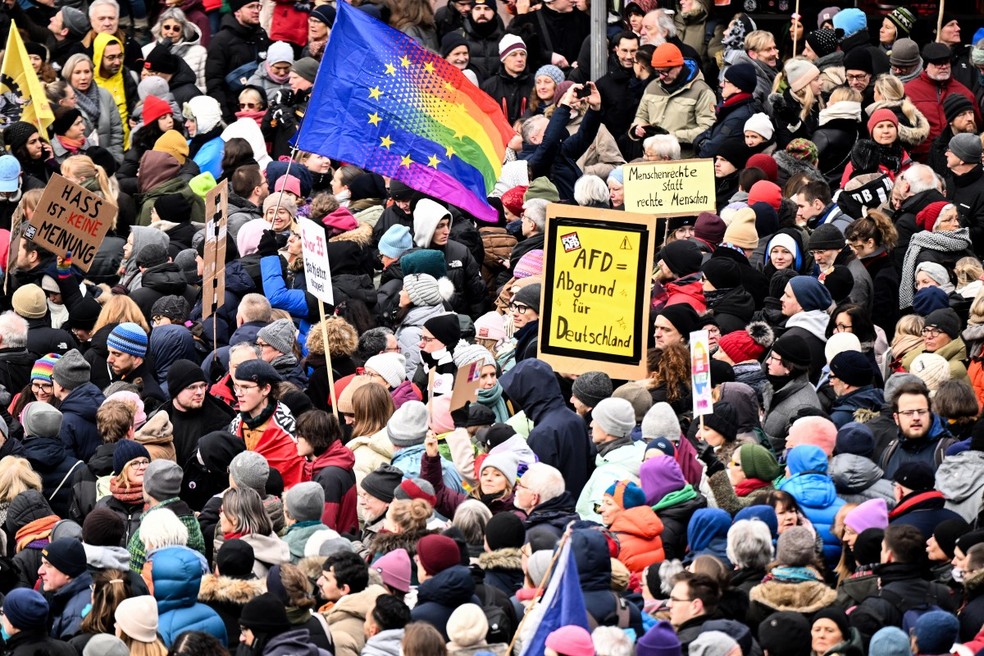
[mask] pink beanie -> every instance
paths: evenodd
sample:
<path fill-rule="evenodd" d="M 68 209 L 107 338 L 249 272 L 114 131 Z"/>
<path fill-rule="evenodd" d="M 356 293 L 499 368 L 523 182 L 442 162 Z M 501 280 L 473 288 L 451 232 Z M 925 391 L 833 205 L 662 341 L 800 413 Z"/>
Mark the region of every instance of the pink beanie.
<path fill-rule="evenodd" d="M 518 262 L 514 270 L 514 278 L 519 279 L 541 275 L 543 270 L 543 265 L 544 251 L 541 249 L 534 249 L 523 255 Z"/>
<path fill-rule="evenodd" d="M 855 533 L 859 534 L 865 530 L 871 528 L 886 529 L 889 524 L 887 505 L 884 499 L 878 498 L 866 501 L 847 513 L 844 520 L 846 526 L 852 529 Z"/>
<path fill-rule="evenodd" d="M 447 394 L 431 399 L 430 418 L 428 424 L 431 431 L 438 435 L 450 432 L 454 430 L 454 423 L 451 417 L 450 412 L 451 394 Z"/>
<path fill-rule="evenodd" d="M 595 656 L 595 649 L 590 633 L 581 626 L 569 625 L 560 628 L 549 634 L 546 641 L 546 646 L 566 656 Z"/>
<path fill-rule="evenodd" d="M 832 454 L 836 444 L 837 428 L 834 423 L 825 418 L 817 416 L 807 416 L 796 420 L 790 427 L 786 442 L 787 449 L 804 444 L 820 447 L 829 458 Z"/>
<path fill-rule="evenodd" d="M 134 428 L 138 429 L 146 423 L 147 417 L 143 401 L 138 394 L 128 391 L 118 391 L 107 397 L 104 402 L 109 401 L 119 401 L 124 402 L 135 408 L 134 424 Z"/>
<path fill-rule="evenodd" d="M 405 549 L 399 548 L 387 553 L 372 563 L 371 568 L 377 571 L 386 585 L 394 589 L 405 593 L 409 591 L 411 583 L 411 561 L 408 553 Z"/>

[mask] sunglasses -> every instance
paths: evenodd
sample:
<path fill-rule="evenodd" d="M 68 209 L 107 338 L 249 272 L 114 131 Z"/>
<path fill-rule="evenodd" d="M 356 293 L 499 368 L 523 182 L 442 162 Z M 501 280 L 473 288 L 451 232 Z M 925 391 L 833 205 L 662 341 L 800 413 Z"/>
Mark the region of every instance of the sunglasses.
<path fill-rule="evenodd" d="M 241 110 L 249 109 L 250 110 L 259 109 L 261 104 L 255 103 L 239 102 L 239 106 Z"/>

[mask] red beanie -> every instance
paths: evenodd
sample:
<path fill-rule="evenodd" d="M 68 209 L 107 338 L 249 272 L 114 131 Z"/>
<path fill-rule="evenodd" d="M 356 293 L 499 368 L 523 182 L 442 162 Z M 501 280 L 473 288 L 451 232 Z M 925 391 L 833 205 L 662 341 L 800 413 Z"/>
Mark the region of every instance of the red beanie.
<path fill-rule="evenodd" d="M 775 183 L 768 180 L 760 180 L 753 185 L 748 193 L 747 205 L 751 206 L 758 202 L 763 202 L 769 205 L 777 211 L 780 209 L 782 200 L 782 192 L 780 187 Z"/>
<path fill-rule="evenodd" d="M 942 211 L 949 203 L 945 201 L 936 201 L 928 205 L 916 214 L 916 224 L 923 230 L 932 231 L 938 218 Z"/>
<path fill-rule="evenodd" d="M 523 210 L 524 196 L 528 188 L 527 186 L 517 186 L 508 190 L 502 195 L 501 200 L 504 208 L 517 217 L 521 216 Z"/>
<path fill-rule="evenodd" d="M 148 125 L 160 118 L 172 113 L 169 103 L 153 95 L 149 95 L 143 100 L 142 118 L 144 125 Z"/>
<path fill-rule="evenodd" d="M 719 348 L 736 364 L 750 360 L 758 360 L 761 356 L 765 349 L 753 340 L 749 333 L 743 330 L 739 330 L 727 334 L 719 338 L 718 343 Z"/>
<path fill-rule="evenodd" d="M 778 179 L 778 166 L 774 158 L 770 155 L 762 153 L 757 153 L 748 159 L 745 166 L 747 168 L 758 168 L 765 173 L 769 181 L 776 183 Z"/>
<path fill-rule="evenodd" d="M 878 123 L 884 121 L 891 121 L 897 128 L 899 124 L 898 116 L 890 109 L 883 108 L 878 110 L 877 110 L 872 114 L 867 123 L 868 132 L 870 134 Z"/>
<path fill-rule="evenodd" d="M 461 552 L 456 542 L 449 537 L 437 534 L 431 534 L 420 539 L 416 546 L 417 556 L 426 573 L 433 576 L 453 566 L 461 564 L 462 560 Z"/>

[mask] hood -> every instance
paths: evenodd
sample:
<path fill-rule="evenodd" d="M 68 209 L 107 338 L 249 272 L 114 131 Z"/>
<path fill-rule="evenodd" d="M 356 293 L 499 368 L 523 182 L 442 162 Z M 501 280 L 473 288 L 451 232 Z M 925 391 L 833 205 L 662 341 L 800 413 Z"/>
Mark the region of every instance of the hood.
<path fill-rule="evenodd" d="M 7 510 L 6 525 L 9 533 L 13 535 L 21 528 L 33 521 L 49 516 L 53 514 L 47 501 L 41 493 L 35 490 L 28 490 L 16 496 L 11 502 Z"/>
<path fill-rule="evenodd" d="M 829 508 L 839 500 L 832 480 L 825 475 L 811 474 L 802 474 L 784 482 L 779 489 L 792 495 L 801 507 L 821 509 Z"/>
<path fill-rule="evenodd" d="M 605 591 L 611 589 L 611 557 L 607 540 L 604 534 L 598 530 L 575 530 L 571 536 L 571 549 L 574 554 L 581 586 L 584 591 Z"/>
<path fill-rule="evenodd" d="M 273 656 L 284 654 L 289 654 L 293 656 L 317 656 L 324 652 L 311 642 L 310 631 L 304 627 L 272 636 L 263 648 L 263 653 Z"/>
<path fill-rule="evenodd" d="M 867 489 L 879 481 L 885 473 L 879 466 L 869 459 L 858 455 L 845 453 L 834 456 L 829 464 L 828 472 L 838 492 L 846 494 L 857 493 Z"/>
<path fill-rule="evenodd" d="M 236 137 L 244 139 L 249 143 L 253 151 L 253 157 L 263 172 L 272 160 L 267 151 L 264 138 L 260 127 L 254 119 L 243 117 L 226 127 L 221 134 L 222 142 L 227 142 L 231 139 Z"/>
<path fill-rule="evenodd" d="M 809 473 L 826 474 L 828 465 L 827 458 L 823 450 L 816 446 L 812 445 L 798 445 L 789 451 L 787 455 L 787 464 L 791 477 L 805 473 Z"/>
<path fill-rule="evenodd" d="M 429 248 L 431 244 L 435 230 L 440 221 L 446 217 L 453 220 L 453 215 L 445 208 L 436 202 L 425 198 L 418 202 L 413 212 L 413 240 L 415 245 L 420 248 Z"/>
<path fill-rule="evenodd" d="M 152 244 L 159 244 L 168 250 L 170 243 L 170 238 L 167 233 L 154 228 L 143 226 L 133 226 L 130 233 L 133 237 L 133 244 L 132 255 L 130 259 L 125 261 L 125 272 L 122 278 L 126 279 L 139 273 L 135 255 L 148 246 Z"/>
<path fill-rule="evenodd" d="M 493 551 L 481 553 L 478 557 L 478 566 L 483 570 L 501 569 L 522 571 L 522 553 L 520 549 L 514 548 L 504 548 Z"/>
<path fill-rule="evenodd" d="M 124 45 L 115 35 L 105 33 L 98 33 L 93 42 L 93 51 L 94 73 L 95 77 L 99 77 L 98 74 L 101 68 L 101 63 L 105 48 L 111 43 L 119 44 L 123 49 Z M 117 75 L 122 75 L 123 67 Z"/>
<path fill-rule="evenodd" d="M 884 405 L 885 401 L 882 389 L 871 386 L 867 386 L 838 399 L 833 406 L 832 411 L 841 410 L 848 411 L 852 411 L 856 409 L 863 408 L 878 410 Z"/>
<path fill-rule="evenodd" d="M 173 441 L 173 425 L 166 411 L 160 410 L 147 420 L 145 424 L 134 434 L 134 440 L 144 445 L 170 446 Z"/>
<path fill-rule="evenodd" d="M 23 457 L 29 460 L 34 470 L 47 471 L 57 470 L 65 459 L 67 454 L 65 446 L 58 437 L 31 437 L 23 439 Z"/>
<path fill-rule="evenodd" d="M 537 456 L 529 446 L 527 441 L 522 436 L 515 434 L 510 438 L 489 450 L 489 455 L 498 454 L 507 454 L 515 458 L 521 466 L 527 466 L 537 461 Z"/>
<path fill-rule="evenodd" d="M 198 600 L 205 603 L 215 602 L 242 605 L 267 591 L 265 580 L 259 579 L 240 579 L 224 576 L 219 576 L 209 573 L 202 577 Z"/>
<path fill-rule="evenodd" d="M 385 427 L 373 435 L 360 436 L 350 441 L 346 446 L 354 452 L 359 448 L 363 447 L 381 456 L 387 461 L 391 461 L 394 455 L 394 446 L 390 440 Z"/>
<path fill-rule="evenodd" d="M 936 488 L 945 496 L 947 500 L 959 503 L 965 501 L 972 495 L 981 496 L 981 489 L 984 484 L 984 452 L 967 450 L 956 455 L 945 458 L 938 468 L 936 480 Z"/>
<path fill-rule="evenodd" d="M 90 569 L 96 570 L 115 569 L 123 571 L 129 571 L 130 556 L 127 549 L 122 547 L 102 546 L 89 545 L 83 542 L 83 546 L 86 556 L 87 564 Z"/>
<path fill-rule="evenodd" d="M 171 261 L 145 270 L 142 277 L 142 286 L 164 295 L 182 295 L 187 287 L 187 281 L 178 266 Z"/>
<path fill-rule="evenodd" d="M 660 536 L 663 530 L 662 522 L 653 510 L 648 506 L 638 506 L 624 511 L 617 514 L 615 519 L 609 528 L 610 531 L 616 534 L 622 533 L 632 535 L 644 540 L 651 541 Z"/>
<path fill-rule="evenodd" d="M 475 593 L 475 584 L 469 568 L 461 565 L 455 565 L 441 572 L 420 584 L 418 590 L 417 607 L 428 602 L 435 603 L 442 606 L 454 608 L 462 604 L 470 602 Z"/>
<path fill-rule="evenodd" d="M 554 373 L 550 366 L 538 359 L 527 359 L 516 364 L 514 368 L 505 374 L 501 380 L 503 389 L 511 400 L 519 404 L 531 420 L 538 424 L 549 411 L 565 407 L 562 394 Z"/>
<path fill-rule="evenodd" d="M 225 265 L 226 275 L 225 287 L 227 291 L 239 296 L 255 290 L 255 283 L 241 263 L 237 260 Z"/>
<path fill-rule="evenodd" d="M 729 403 L 736 413 L 737 425 L 740 431 L 747 431 L 759 426 L 759 404 L 757 395 L 754 389 L 746 383 L 738 382 L 725 382 L 718 387 L 720 394 L 719 400 Z"/>
<path fill-rule="evenodd" d="M 786 328 L 801 327 L 825 343 L 827 340 L 825 333 L 830 317 L 824 310 L 813 310 L 800 312 L 788 318 L 786 322 Z"/>
<path fill-rule="evenodd" d="M 361 652 L 362 656 L 391 656 L 395 654 L 401 654 L 401 646 L 404 635 L 404 629 L 396 629 L 392 630 L 381 631 L 367 641 L 365 646 Z"/>
<path fill-rule="evenodd" d="M 63 414 L 75 414 L 95 425 L 96 412 L 105 400 L 104 396 L 97 386 L 91 383 L 87 383 L 72 391 L 60 404 L 60 409 Z"/>
<path fill-rule="evenodd" d="M 165 152 L 151 150 L 144 153 L 140 161 L 139 191 L 144 194 L 166 182 L 177 179 L 181 166 L 175 157 Z"/>
<path fill-rule="evenodd" d="M 687 484 L 679 464 L 672 458 L 668 456 L 656 456 L 643 463 L 640 469 L 640 477 L 641 485 L 646 495 L 647 504 L 654 505 L 670 493 L 683 489 Z"/>
<path fill-rule="evenodd" d="M 331 466 L 337 467 L 348 471 L 352 471 L 355 463 L 355 456 L 354 452 L 339 440 L 335 440 L 330 445 L 326 451 L 316 458 L 312 465 L 312 469 L 315 474 L 326 467 Z"/>
<path fill-rule="evenodd" d="M 841 119 L 846 119 L 853 122 L 859 127 L 862 114 L 861 102 L 849 101 L 839 101 L 828 106 L 820 110 L 818 122 L 821 127 L 831 121 Z"/>
<path fill-rule="evenodd" d="M 225 473 L 234 457 L 245 450 L 244 442 L 231 433 L 224 431 L 214 431 L 203 436 L 198 443 L 198 457 L 208 471 Z"/>
<path fill-rule="evenodd" d="M 175 546 L 157 550 L 147 556 L 152 565 L 151 571 L 153 583 L 154 595 L 158 603 L 158 609 L 161 614 L 180 608 L 192 606 L 196 603 L 202 577 L 208 570 L 204 557 L 196 551 L 184 546 Z"/>
<path fill-rule="evenodd" d="M 290 557 L 289 546 L 285 542 L 275 535 L 264 535 L 253 533 L 242 536 L 241 539 L 249 544 L 253 547 L 255 560 L 269 566 L 290 562 Z"/>
<path fill-rule="evenodd" d="M 685 278 L 673 281 L 665 285 L 667 291 L 673 294 L 687 297 L 694 300 L 699 305 L 703 307 L 706 303 L 701 282 L 698 276 L 690 275 Z"/>
<path fill-rule="evenodd" d="M 167 375 L 171 365 L 176 361 L 182 359 L 190 360 L 194 362 L 198 360 L 198 356 L 194 340 L 189 330 L 183 326 L 171 324 L 156 327 L 151 331 L 148 352 L 152 357 L 155 368 L 156 380 L 166 383 Z"/>
<path fill-rule="evenodd" d="M 702 508 L 694 513 L 690 521 L 687 532 L 688 544 L 691 552 L 700 552 L 709 548 L 714 541 L 726 540 L 731 523 L 731 517 L 726 511 L 716 508 Z"/>

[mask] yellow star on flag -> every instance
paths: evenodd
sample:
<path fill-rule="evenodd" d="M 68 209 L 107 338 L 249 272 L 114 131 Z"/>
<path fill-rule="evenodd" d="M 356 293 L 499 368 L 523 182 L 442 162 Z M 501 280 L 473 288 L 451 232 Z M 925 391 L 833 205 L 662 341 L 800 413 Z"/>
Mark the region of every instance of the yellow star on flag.
<path fill-rule="evenodd" d="M 433 155 L 429 157 L 428 167 L 429 166 L 430 166 L 436 169 L 437 168 L 439 163 L 439 158 L 435 155 Z"/>
<path fill-rule="evenodd" d="M 381 117 L 375 112 L 368 115 L 368 122 L 373 125 L 377 125 L 381 121 Z"/>
<path fill-rule="evenodd" d="M 412 162 L 412 160 L 409 154 L 404 156 L 401 159 L 401 166 L 409 168 Z"/>
<path fill-rule="evenodd" d="M 369 95 L 371 99 L 379 99 L 382 94 L 382 92 L 378 87 L 374 87 L 369 90 Z"/>
<path fill-rule="evenodd" d="M 401 55 L 400 62 L 401 66 L 405 68 L 409 68 L 411 63 L 409 59 L 406 55 L 402 56 Z"/>
<path fill-rule="evenodd" d="M 454 85 L 450 82 L 445 82 L 444 86 L 447 91 L 452 91 L 455 89 Z"/>
<path fill-rule="evenodd" d="M 381 137 L 381 142 L 380 147 L 389 149 L 392 144 L 394 143 L 392 139 L 388 136 Z"/>
<path fill-rule="evenodd" d="M 434 73 L 435 68 L 432 62 L 426 62 L 424 65 L 425 72 L 430 73 Z"/>
<path fill-rule="evenodd" d="M 449 146 L 449 147 L 446 148 L 446 156 L 449 160 L 455 153 L 455 152 L 453 148 Z"/>
<path fill-rule="evenodd" d="M 390 75 L 395 75 L 396 71 L 395 67 L 392 64 L 389 63 L 385 64 L 385 74 Z"/>

